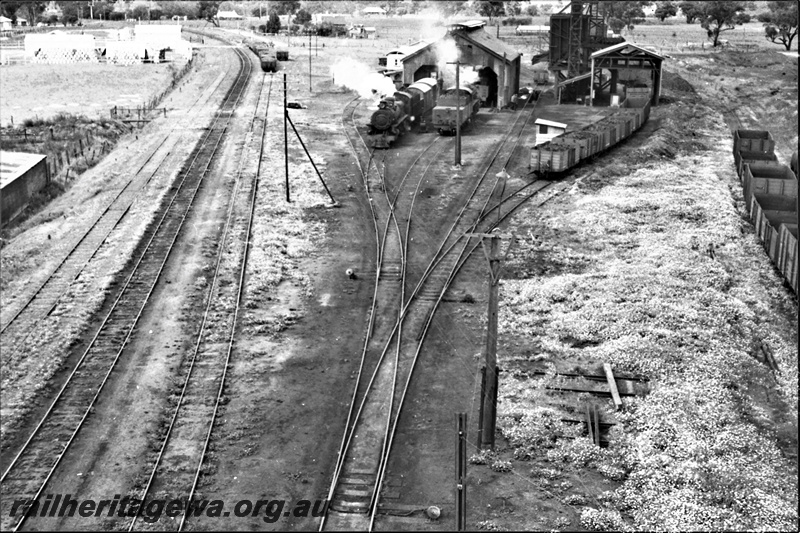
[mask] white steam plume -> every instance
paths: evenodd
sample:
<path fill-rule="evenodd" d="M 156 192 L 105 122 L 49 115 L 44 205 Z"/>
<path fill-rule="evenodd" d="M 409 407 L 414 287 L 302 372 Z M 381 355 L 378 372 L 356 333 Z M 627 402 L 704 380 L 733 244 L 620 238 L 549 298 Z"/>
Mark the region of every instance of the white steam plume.
<path fill-rule="evenodd" d="M 396 90 L 394 83 L 391 79 L 376 72 L 365 64 L 350 58 L 339 58 L 330 68 L 334 84 L 346 87 L 357 92 L 361 98 L 367 98 L 371 99 L 378 98 L 388 95 L 392 95 Z"/>
<path fill-rule="evenodd" d="M 437 41 L 436 48 L 436 53 L 439 60 L 438 66 L 440 74 L 444 81 L 445 87 L 455 86 L 456 79 L 455 72 L 456 65 L 450 63 L 456 61 L 459 56 L 456 44 L 453 39 L 448 38 Z M 477 83 L 479 79 L 478 72 L 473 69 L 473 66 L 462 64 L 460 68 L 460 84 Z"/>

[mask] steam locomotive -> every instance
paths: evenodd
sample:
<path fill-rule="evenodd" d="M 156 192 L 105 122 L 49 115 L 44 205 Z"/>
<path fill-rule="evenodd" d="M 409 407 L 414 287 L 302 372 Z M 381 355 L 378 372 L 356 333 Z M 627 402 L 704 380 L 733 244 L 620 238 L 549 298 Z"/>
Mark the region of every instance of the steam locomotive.
<path fill-rule="evenodd" d="M 454 133 L 459 119 L 457 111 L 460 106 L 460 127 L 462 128 L 470 124 L 471 120 L 477 113 L 482 104 L 482 95 L 485 91 L 480 90 L 483 86 L 468 84 L 457 89 L 452 87 L 442 92 L 438 102 L 433 111 L 433 125 L 441 135 Z"/>
<path fill-rule="evenodd" d="M 413 84 L 382 99 L 378 106 L 378 110 L 373 113 L 370 120 L 368 130 L 368 144 L 374 148 L 388 148 L 396 139 L 416 125 L 428 118 L 438 99 L 439 87 L 437 80 L 433 78 L 423 78 Z"/>

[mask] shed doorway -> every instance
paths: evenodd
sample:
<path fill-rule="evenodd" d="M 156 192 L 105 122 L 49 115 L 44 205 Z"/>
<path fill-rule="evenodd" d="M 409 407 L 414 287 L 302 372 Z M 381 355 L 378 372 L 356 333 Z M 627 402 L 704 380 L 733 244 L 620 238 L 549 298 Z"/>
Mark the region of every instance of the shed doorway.
<path fill-rule="evenodd" d="M 497 105 L 498 85 L 498 77 L 491 67 L 485 67 L 479 70 L 479 84 L 488 86 L 488 95 L 486 101 L 486 107 L 494 107 Z"/>
<path fill-rule="evenodd" d="M 415 82 L 425 78 L 438 78 L 438 67 L 435 65 L 423 65 L 415 71 L 413 78 Z"/>

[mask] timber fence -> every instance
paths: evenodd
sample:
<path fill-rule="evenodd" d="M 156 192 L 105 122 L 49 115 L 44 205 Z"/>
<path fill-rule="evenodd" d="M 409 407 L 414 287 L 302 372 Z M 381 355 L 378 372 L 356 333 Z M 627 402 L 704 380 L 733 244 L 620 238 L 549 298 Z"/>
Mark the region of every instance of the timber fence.
<path fill-rule="evenodd" d="M 179 83 L 192 68 L 194 57 L 191 57 L 178 71 L 173 74 L 172 80 L 170 86 L 151 98 L 146 102 L 139 106 L 135 107 L 125 107 L 115 106 L 110 109 L 110 119 L 119 120 L 125 122 L 134 122 L 141 126 L 153 117 L 152 111 L 156 111 L 155 115 L 163 113 L 163 116 L 167 117 L 167 112 L 166 108 L 158 109 L 158 106 L 163 100 Z"/>

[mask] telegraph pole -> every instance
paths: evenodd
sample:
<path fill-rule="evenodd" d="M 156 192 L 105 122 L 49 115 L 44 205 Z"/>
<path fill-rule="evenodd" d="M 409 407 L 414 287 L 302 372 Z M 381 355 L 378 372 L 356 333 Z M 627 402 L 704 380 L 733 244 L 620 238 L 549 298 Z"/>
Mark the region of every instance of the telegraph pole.
<path fill-rule="evenodd" d="M 455 156 L 455 166 L 461 166 L 461 141 L 460 128 L 461 120 L 460 97 L 460 61 L 448 62 L 448 64 L 456 64 L 456 93 L 457 97 L 456 116 L 456 133 Z"/>
<path fill-rule="evenodd" d="M 456 509 L 456 531 L 464 531 L 466 527 L 466 492 L 467 470 L 467 413 L 457 413 L 456 418 L 456 454 L 455 477 L 456 491 L 455 489 Z"/>
<path fill-rule="evenodd" d="M 312 42 L 312 35 L 310 29 L 308 30 L 309 42 L 308 50 L 309 54 L 309 92 L 313 92 L 312 87 L 312 56 L 311 52 Z"/>
<path fill-rule="evenodd" d="M 288 124 L 287 89 L 287 76 L 285 71 L 283 75 L 284 87 L 284 137 L 285 167 L 285 181 L 286 199 L 287 203 L 291 202 L 290 198 L 289 179 L 288 150 Z"/>
<path fill-rule="evenodd" d="M 499 278 L 500 260 L 498 256 L 499 243 L 500 239 L 498 235 L 491 235 L 490 242 L 489 262 L 490 270 L 490 285 L 487 335 L 485 353 L 485 392 L 483 400 L 482 443 L 483 447 L 494 449 L 494 438 L 497 385 L 497 362 L 496 358 L 499 290 Z"/>
<path fill-rule="evenodd" d="M 482 400 L 480 412 L 481 419 L 479 423 L 480 432 L 479 441 L 481 449 L 494 449 L 494 436 L 496 424 L 496 407 L 499 369 L 497 367 L 497 339 L 498 317 L 499 285 L 502 262 L 510 251 L 514 243 L 513 235 L 508 248 L 502 258 L 499 253 L 499 243 L 504 236 L 494 232 L 489 234 L 472 234 L 481 238 L 490 238 L 490 250 L 487 254 L 483 240 L 481 244 L 489 264 L 490 270 L 490 285 L 487 336 L 485 350 L 485 365 L 483 369 L 483 375 Z"/>

